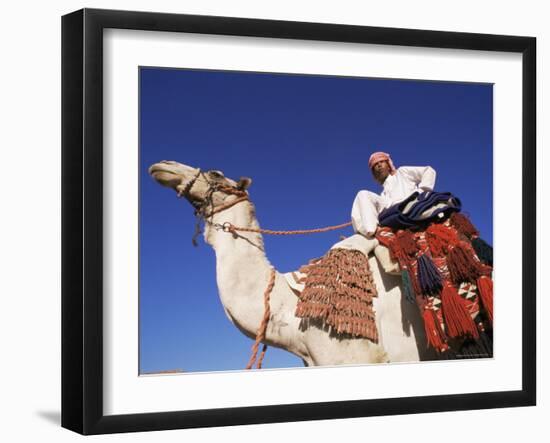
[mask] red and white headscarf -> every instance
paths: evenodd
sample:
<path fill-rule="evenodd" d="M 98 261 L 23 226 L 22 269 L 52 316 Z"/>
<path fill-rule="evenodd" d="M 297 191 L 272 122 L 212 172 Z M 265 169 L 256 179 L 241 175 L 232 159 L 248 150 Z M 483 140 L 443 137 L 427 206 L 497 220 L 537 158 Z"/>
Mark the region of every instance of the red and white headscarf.
<path fill-rule="evenodd" d="M 396 173 L 396 169 L 391 159 L 389 154 L 382 152 L 375 152 L 370 156 L 369 160 L 368 165 L 371 170 L 376 163 L 380 161 L 388 161 L 389 166 L 390 168 L 390 172 L 392 175 Z"/>

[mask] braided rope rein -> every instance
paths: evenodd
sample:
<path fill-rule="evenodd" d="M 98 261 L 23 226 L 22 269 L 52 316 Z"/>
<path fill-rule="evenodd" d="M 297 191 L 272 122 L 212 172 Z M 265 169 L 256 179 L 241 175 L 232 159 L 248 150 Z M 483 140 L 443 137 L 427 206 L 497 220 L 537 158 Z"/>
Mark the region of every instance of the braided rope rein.
<path fill-rule="evenodd" d="M 275 235 L 293 235 L 306 234 L 319 233 L 326 232 L 343 228 L 352 225 L 352 222 L 345 223 L 321 228 L 307 229 L 303 230 L 297 230 L 279 231 L 267 229 L 257 228 L 252 228 L 238 227 L 234 225 L 229 222 L 226 222 L 220 225 L 224 232 L 228 232 L 235 233 L 239 231 L 246 232 L 252 232 L 264 234 Z"/>
<path fill-rule="evenodd" d="M 256 339 L 252 349 L 252 354 L 246 368 L 250 370 L 256 361 L 259 347 L 259 344 L 265 340 L 267 328 L 270 316 L 270 295 L 274 286 L 276 273 L 275 268 L 271 266 L 269 283 L 264 293 L 264 314 L 256 335 Z M 264 342 L 262 351 L 257 363 L 257 369 L 261 369 L 262 362 L 264 358 L 267 348 L 267 346 Z"/>

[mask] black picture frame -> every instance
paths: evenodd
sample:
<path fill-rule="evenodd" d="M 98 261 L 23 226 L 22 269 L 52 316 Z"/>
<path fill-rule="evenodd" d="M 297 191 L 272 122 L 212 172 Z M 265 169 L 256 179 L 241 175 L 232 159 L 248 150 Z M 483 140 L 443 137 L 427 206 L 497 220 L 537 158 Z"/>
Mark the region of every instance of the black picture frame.
<path fill-rule="evenodd" d="M 237 18 L 89 9 L 83 9 L 64 16 L 62 20 L 62 426 L 82 434 L 96 434 L 326 419 L 526 406 L 536 405 L 536 94 L 536 38 L 525 37 L 417 30 Z M 103 273 L 103 146 L 103 31 L 108 28 L 309 40 L 506 52 L 522 54 L 522 85 L 522 223 L 522 389 L 515 391 L 377 399 L 299 404 L 282 404 L 262 406 L 121 415 L 103 415 L 103 304 L 102 295 Z"/>

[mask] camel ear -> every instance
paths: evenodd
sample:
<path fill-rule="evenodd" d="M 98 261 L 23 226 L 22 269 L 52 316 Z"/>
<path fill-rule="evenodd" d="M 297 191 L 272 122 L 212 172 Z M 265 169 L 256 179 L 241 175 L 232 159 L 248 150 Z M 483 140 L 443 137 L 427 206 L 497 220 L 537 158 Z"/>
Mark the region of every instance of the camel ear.
<path fill-rule="evenodd" d="M 241 177 L 237 184 L 237 188 L 241 190 L 246 190 L 251 185 L 252 181 L 252 179 L 248 177 Z"/>

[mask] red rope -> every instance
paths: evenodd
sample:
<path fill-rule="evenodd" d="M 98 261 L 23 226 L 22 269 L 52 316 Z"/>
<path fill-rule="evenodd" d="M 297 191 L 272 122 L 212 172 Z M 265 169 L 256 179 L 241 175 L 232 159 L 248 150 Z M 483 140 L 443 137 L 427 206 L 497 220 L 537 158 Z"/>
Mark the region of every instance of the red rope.
<path fill-rule="evenodd" d="M 264 315 L 261 323 L 258 329 L 255 342 L 252 348 L 252 355 L 245 369 L 251 369 L 256 361 L 258 352 L 259 345 L 264 339 L 265 341 L 267 327 L 270 316 L 270 306 L 269 304 L 271 292 L 274 286 L 276 273 L 274 268 L 272 267 L 270 271 L 270 279 L 267 287 L 264 293 Z M 259 359 L 257 363 L 257 369 L 261 369 L 262 362 L 267 348 L 265 342 Z"/>

